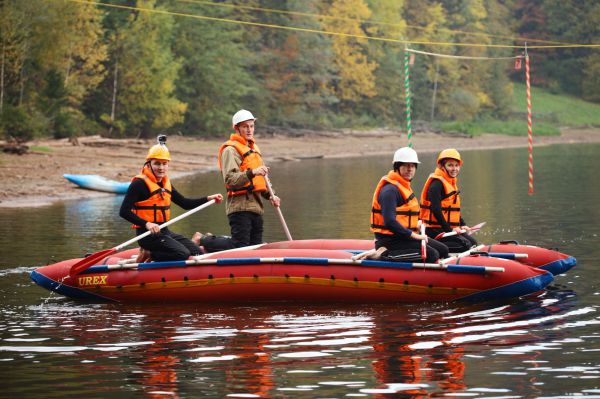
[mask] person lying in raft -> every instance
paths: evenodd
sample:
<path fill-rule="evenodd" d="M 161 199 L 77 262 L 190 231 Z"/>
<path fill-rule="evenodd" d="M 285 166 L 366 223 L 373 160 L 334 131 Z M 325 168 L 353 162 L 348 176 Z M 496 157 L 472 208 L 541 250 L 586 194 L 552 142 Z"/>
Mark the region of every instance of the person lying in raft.
<path fill-rule="evenodd" d="M 168 176 L 169 163 L 171 159 L 169 150 L 166 145 L 166 135 L 158 135 L 158 143 L 150 148 L 141 172 L 133 178 L 120 208 L 120 216 L 133 224 L 138 236 L 149 230 L 153 233 L 139 241 L 140 251 L 137 262 L 142 262 L 150 260 L 159 261 L 186 260 L 192 255 L 198 255 L 202 253 L 199 247 L 188 238 L 170 231 L 167 227 L 159 229 L 159 224 L 169 221 L 171 201 L 186 210 L 197 207 L 213 199 L 218 203 L 222 202 L 223 198 L 222 194 L 215 194 L 195 199 L 186 198 L 173 187 Z"/>
<path fill-rule="evenodd" d="M 421 204 L 420 217 L 426 225 L 426 234 L 433 239 L 440 234 L 455 231 L 456 235 L 440 238 L 439 240 L 448 246 L 451 252 L 463 252 L 477 245 L 477 241 L 469 234 L 471 229 L 466 224 L 461 215 L 461 201 L 457 184 L 457 178 L 463 162 L 459 153 L 456 149 L 444 149 L 438 156 L 436 170 L 428 177 L 421 194 Z"/>
<path fill-rule="evenodd" d="M 377 259 L 406 262 L 435 262 L 448 256 L 448 247 L 440 242 L 418 233 L 420 207 L 412 189 L 410 183 L 414 176 L 419 162 L 417 154 L 413 148 L 403 147 L 396 151 L 393 158 L 393 169 L 387 175 L 382 177 L 375 190 L 373 197 L 371 215 L 371 229 L 375 237 L 375 249 L 355 256 L 354 260 L 369 259 Z M 427 243 L 426 248 L 426 260 L 421 257 L 421 243 L 424 239 Z"/>

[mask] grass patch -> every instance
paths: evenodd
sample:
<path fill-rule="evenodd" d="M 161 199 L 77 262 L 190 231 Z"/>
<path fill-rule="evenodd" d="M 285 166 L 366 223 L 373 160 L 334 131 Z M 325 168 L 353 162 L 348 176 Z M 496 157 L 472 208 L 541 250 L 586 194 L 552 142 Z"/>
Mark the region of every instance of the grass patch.
<path fill-rule="evenodd" d="M 30 149 L 32 151 L 49 153 L 53 151 L 52 150 L 50 147 L 44 146 L 31 146 Z"/>
<path fill-rule="evenodd" d="M 600 126 L 600 104 L 588 102 L 572 96 L 555 94 L 541 88 L 533 87 L 532 92 L 533 134 L 543 136 L 560 135 L 560 127 Z M 526 89 L 525 84 L 514 84 L 513 116 L 509 120 L 485 119 L 473 121 L 458 121 L 438 122 L 433 125 L 447 132 L 459 132 L 474 136 L 478 136 L 485 133 L 493 133 L 516 136 L 522 136 L 527 135 L 527 112 Z"/>
<path fill-rule="evenodd" d="M 572 127 L 583 126 L 600 126 L 600 104 L 588 102 L 578 98 L 567 95 L 552 94 L 548 91 L 541 88 L 532 87 L 531 92 L 531 98 L 534 123 L 536 119 L 547 120 L 545 119 L 555 120 L 559 126 L 568 126 Z M 522 113 L 526 115 L 527 110 L 526 93 L 526 86 L 523 84 L 514 84 L 514 93 L 513 112 Z"/>
<path fill-rule="evenodd" d="M 495 120 L 491 119 L 487 120 L 466 122 L 441 122 L 435 125 L 447 132 L 455 131 L 467 134 L 471 136 L 478 136 L 485 133 L 494 133 L 515 136 L 523 136 L 528 134 L 527 120 Z M 536 135 L 543 135 L 545 136 L 560 135 L 560 129 L 555 125 L 542 122 L 536 122 L 533 126 L 533 133 Z"/>

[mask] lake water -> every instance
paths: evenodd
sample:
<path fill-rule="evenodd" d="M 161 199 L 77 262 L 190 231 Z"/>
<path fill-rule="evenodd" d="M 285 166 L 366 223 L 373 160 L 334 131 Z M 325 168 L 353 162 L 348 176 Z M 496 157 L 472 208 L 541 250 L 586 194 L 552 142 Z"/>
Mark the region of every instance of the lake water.
<path fill-rule="evenodd" d="M 565 145 L 535 148 L 535 195 L 528 197 L 527 150 L 463 151 L 465 165 L 460 178 L 466 219 L 471 225 L 485 220 L 488 224 L 476 236 L 481 242 L 491 243 L 506 239 L 558 249 L 578 258 L 578 266 L 556 280 L 542 295 L 505 302 L 472 304 L 426 304 L 360 305 L 288 303 L 269 305 L 246 303 L 233 306 L 198 304 L 159 306 L 78 303 L 47 292 L 30 281 L 28 275 L 34 267 L 115 246 L 131 238 L 131 228 L 117 216 L 122 197 L 109 196 L 34 209 L 0 210 L 0 398 L 262 398 L 422 398 L 445 397 L 493 398 L 600 398 L 600 291 L 598 281 L 600 218 L 599 145 Z M 388 170 L 394 148 L 388 157 L 302 161 L 274 164 L 271 180 L 282 201 L 282 211 L 294 238 L 369 238 L 368 217 L 372 192 L 379 177 Z M 228 233 L 223 205 L 215 205 L 173 226 L 173 230 L 190 236 L 195 230 Z M 224 190 L 215 172 L 175 180 L 176 187 L 185 194 L 204 195 Z M 265 241 L 277 241 L 285 237 L 275 213 L 267 208 Z M 434 155 L 424 155 L 413 186 L 419 191 L 434 162 Z"/>

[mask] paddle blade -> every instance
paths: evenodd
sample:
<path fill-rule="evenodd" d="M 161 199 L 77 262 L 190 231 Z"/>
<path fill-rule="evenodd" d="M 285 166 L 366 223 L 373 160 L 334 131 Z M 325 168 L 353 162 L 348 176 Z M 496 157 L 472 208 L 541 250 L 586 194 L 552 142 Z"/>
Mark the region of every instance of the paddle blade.
<path fill-rule="evenodd" d="M 487 222 L 482 222 L 476 225 L 471 227 L 471 230 L 474 231 L 480 230 L 486 223 Z"/>
<path fill-rule="evenodd" d="M 97 252 L 79 261 L 72 266 L 69 272 L 69 276 L 73 278 L 73 277 L 92 266 L 96 264 L 108 256 L 115 253 L 117 251 L 115 247 L 111 249 L 109 249 Z"/>

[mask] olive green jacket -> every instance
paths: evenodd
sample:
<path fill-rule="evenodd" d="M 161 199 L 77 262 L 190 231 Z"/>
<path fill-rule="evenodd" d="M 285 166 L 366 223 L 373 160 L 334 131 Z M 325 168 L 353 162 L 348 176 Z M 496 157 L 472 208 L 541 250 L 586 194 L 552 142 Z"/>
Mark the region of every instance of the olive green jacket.
<path fill-rule="evenodd" d="M 242 156 L 236 151 L 234 147 L 229 146 L 222 151 L 221 159 L 222 176 L 226 186 L 233 187 L 242 187 L 251 181 L 254 176 L 251 170 L 241 171 L 240 166 L 242 163 Z M 226 214 L 228 215 L 237 212 L 246 211 L 256 213 L 260 215 L 264 214 L 264 207 L 260 193 L 249 193 L 245 195 L 239 195 L 231 197 L 227 196 L 226 207 Z M 262 197 L 269 198 L 269 193 L 263 193 Z"/>

